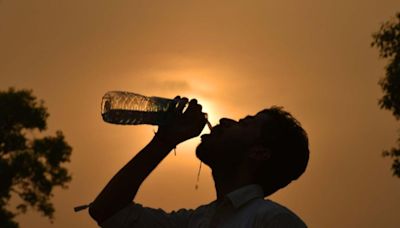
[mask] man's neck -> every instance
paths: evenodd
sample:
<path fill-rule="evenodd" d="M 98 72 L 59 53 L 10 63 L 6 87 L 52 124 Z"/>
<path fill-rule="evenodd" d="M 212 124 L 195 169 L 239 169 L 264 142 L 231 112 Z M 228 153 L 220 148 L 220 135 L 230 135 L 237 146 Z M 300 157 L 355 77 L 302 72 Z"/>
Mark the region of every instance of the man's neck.
<path fill-rule="evenodd" d="M 212 174 L 214 180 L 217 197 L 217 201 L 224 199 L 226 195 L 235 190 L 247 185 L 256 183 L 255 182 L 254 180 L 251 176 L 247 175 L 243 172 L 238 172 L 238 174 L 234 173 L 225 173 L 217 172 L 213 170 Z"/>

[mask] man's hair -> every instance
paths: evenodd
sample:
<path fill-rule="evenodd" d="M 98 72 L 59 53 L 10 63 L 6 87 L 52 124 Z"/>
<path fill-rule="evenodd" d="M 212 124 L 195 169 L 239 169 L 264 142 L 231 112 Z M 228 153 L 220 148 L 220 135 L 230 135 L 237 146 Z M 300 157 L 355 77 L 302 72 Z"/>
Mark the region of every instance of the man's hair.
<path fill-rule="evenodd" d="M 299 122 L 289 113 L 284 111 L 282 107 L 272 106 L 274 107 L 260 111 L 259 113 L 267 114 L 269 118 L 262 127 L 261 132 L 261 143 L 266 149 L 270 151 L 271 156 L 262 167 L 258 176 L 259 183 L 263 188 L 265 197 L 288 185 L 293 180 L 295 180 L 300 177 L 305 170 L 309 159 L 309 153 L 308 138 L 306 133 Z"/>

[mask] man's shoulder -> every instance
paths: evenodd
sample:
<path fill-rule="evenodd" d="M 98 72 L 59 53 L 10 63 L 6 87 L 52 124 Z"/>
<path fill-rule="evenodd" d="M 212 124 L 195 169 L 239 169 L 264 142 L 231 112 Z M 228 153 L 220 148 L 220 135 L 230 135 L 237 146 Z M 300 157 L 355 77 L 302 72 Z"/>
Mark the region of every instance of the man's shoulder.
<path fill-rule="evenodd" d="M 295 214 L 291 210 L 284 206 L 272 200 L 268 199 L 258 199 L 260 200 L 256 200 L 255 203 L 261 210 L 265 210 L 269 212 L 276 211 L 274 212 L 285 213 L 291 213 Z"/>
<path fill-rule="evenodd" d="M 264 221 L 272 221 L 280 219 L 291 220 L 296 223 L 305 225 L 304 221 L 294 212 L 285 206 L 282 205 L 276 202 L 269 199 L 258 199 L 253 202 L 250 206 L 254 209 L 254 212 L 258 218 Z"/>

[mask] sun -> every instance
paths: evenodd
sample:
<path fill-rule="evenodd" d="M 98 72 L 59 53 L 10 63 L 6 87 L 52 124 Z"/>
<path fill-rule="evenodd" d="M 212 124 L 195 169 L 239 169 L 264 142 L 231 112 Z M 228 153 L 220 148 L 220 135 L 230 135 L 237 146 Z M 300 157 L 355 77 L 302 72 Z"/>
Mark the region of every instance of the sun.
<path fill-rule="evenodd" d="M 195 98 L 202 107 L 202 112 L 207 113 L 207 119 L 212 126 L 218 124 L 221 114 L 221 110 L 224 108 L 220 98 L 218 96 L 221 90 L 220 84 L 216 77 L 224 74 L 224 72 L 220 71 L 218 67 L 212 66 L 198 66 L 186 59 L 184 60 L 178 59 L 172 63 L 170 68 L 151 72 L 151 77 L 157 82 L 152 92 L 154 94 L 163 93 L 165 97 L 173 97 L 177 94 L 190 100 Z M 202 134 L 209 133 L 211 129 L 207 126 L 203 129 Z M 195 139 L 188 141 L 197 141 Z M 185 143 L 185 145 L 193 143 Z"/>

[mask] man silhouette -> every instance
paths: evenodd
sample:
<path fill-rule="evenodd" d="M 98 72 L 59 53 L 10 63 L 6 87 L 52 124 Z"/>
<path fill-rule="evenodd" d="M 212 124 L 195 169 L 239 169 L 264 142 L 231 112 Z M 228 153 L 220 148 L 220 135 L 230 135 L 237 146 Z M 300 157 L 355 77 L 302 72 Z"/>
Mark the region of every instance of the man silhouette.
<path fill-rule="evenodd" d="M 253 116 L 248 116 L 238 122 L 227 118 L 221 119 L 219 124 L 213 128 L 210 134 L 202 135 L 202 140 L 196 150 L 196 154 L 199 159 L 211 168 L 217 196 L 215 201 L 194 209 L 182 209 L 168 213 L 160 209 L 154 209 L 132 202 L 141 184 L 154 169 L 179 143 L 199 135 L 206 124 L 206 119 L 201 107 L 195 99 L 191 100 L 186 110 L 184 108 L 188 102 L 187 98 L 177 97 L 177 105 L 169 109 L 167 125 L 160 126 L 152 141 L 144 148 L 115 175 L 89 207 L 89 213 L 101 227 L 186 227 L 190 228 L 211 227 L 255 227 L 306 227 L 305 223 L 291 211 L 285 207 L 264 198 L 286 186 L 293 180 L 297 179 L 305 170 L 308 162 L 309 155 L 307 135 L 298 122 L 292 115 L 278 107 L 273 107 L 262 111 Z"/>

